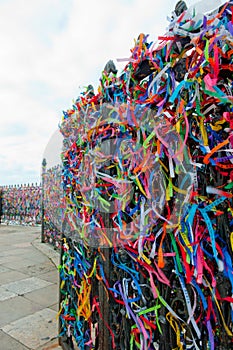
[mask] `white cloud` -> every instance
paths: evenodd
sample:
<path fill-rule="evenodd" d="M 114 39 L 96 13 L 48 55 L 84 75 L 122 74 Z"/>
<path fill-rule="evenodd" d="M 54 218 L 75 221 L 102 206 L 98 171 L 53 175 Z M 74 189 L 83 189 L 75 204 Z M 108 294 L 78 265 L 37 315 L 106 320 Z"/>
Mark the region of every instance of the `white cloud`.
<path fill-rule="evenodd" d="M 118 67 L 123 67 L 115 59 L 130 56 L 130 49 L 139 33 L 150 34 L 149 40 L 154 41 L 158 35 L 163 34 L 168 23 L 165 18 L 170 15 L 176 4 L 176 0 L 131 0 L 125 1 L 108 0 L 90 1 L 70 0 L 9 0 L 0 2 L 0 102 L 1 110 L 0 147 L 1 151 L 0 156 L 1 165 L 0 176 L 0 184 L 8 184 L 39 181 L 41 163 L 44 151 L 49 140 L 57 128 L 63 110 L 68 109 L 72 104 L 72 99 L 77 97 L 80 92 L 79 88 L 92 83 L 96 87 L 102 70 L 109 59 L 113 59 Z"/>

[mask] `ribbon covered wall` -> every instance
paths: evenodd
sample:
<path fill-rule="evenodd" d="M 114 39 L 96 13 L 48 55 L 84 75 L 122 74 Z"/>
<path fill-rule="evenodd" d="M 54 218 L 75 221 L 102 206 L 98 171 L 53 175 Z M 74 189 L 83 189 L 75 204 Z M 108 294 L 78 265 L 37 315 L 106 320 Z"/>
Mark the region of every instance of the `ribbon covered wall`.
<path fill-rule="evenodd" d="M 0 186 L 1 204 L 1 221 L 3 224 L 18 225 L 41 225 L 42 219 L 43 219 L 44 241 L 51 244 L 55 247 L 60 247 L 62 227 L 61 225 L 62 219 L 62 213 L 63 209 L 61 205 L 62 197 L 61 165 L 57 165 L 46 170 L 42 175 L 42 185 L 31 184 L 4 186 Z M 42 205 L 43 207 L 43 218 L 42 217 Z"/>
<path fill-rule="evenodd" d="M 62 198 L 62 190 L 61 171 L 61 167 L 58 163 L 58 165 L 43 170 L 45 170 L 42 175 L 43 179 L 43 198 L 44 216 L 43 235 L 45 243 L 49 243 L 56 247 L 60 247 L 61 239 L 62 225 L 61 227 L 62 217 L 62 213 L 63 209 L 61 204 Z"/>
<path fill-rule="evenodd" d="M 1 186 L 2 206 L 2 223 L 9 224 L 32 225 L 36 225 L 41 223 L 41 186 L 36 184 L 23 185 L 13 186 Z"/>
<path fill-rule="evenodd" d="M 232 307 L 233 279 L 233 207 L 232 202 L 233 190 L 233 100 L 232 91 L 233 23 L 232 2 L 228 2 L 210 13 L 202 14 L 190 10 L 180 1 L 170 21 L 167 33 L 159 38 L 159 45 L 149 41 L 149 35 L 140 34 L 131 51 L 131 56 L 123 71 L 119 75 L 112 61 L 107 64 L 102 74 L 97 94 L 90 85 L 79 97 L 68 111 L 64 112 L 60 128 L 64 139 L 62 179 L 64 195 L 62 204 L 64 208 L 62 228 L 65 236 L 62 246 L 63 251 L 60 268 L 62 301 L 60 307 L 61 336 L 74 339 L 80 349 L 98 349 L 103 341 L 101 327 L 106 329 L 110 341 L 107 349 L 212 349 L 233 349 Z"/>

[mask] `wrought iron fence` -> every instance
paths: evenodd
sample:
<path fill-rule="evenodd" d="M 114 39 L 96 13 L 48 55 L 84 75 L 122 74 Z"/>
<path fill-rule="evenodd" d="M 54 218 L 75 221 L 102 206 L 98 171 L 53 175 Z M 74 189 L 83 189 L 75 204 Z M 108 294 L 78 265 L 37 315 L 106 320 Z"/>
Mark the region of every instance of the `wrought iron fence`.
<path fill-rule="evenodd" d="M 1 222 L 5 224 L 32 225 L 41 225 L 41 185 L 31 184 L 26 184 L 6 186 L 1 186 Z"/>
<path fill-rule="evenodd" d="M 97 95 L 90 85 L 64 115 L 61 125 L 64 141 L 62 178 L 64 194 L 63 232 L 60 271 L 60 310 L 59 314 L 61 346 L 65 349 L 74 349 L 74 343 L 82 350 L 115 350 L 233 349 L 232 279 L 233 259 L 232 126 L 232 38 L 232 1 L 209 12 L 195 16 L 195 11 L 188 11 L 184 1 L 179 1 L 172 17 L 168 33 L 161 38 L 161 45 L 156 49 L 147 42 L 147 36 L 140 34 L 131 52 L 131 58 L 120 77 L 110 61 L 102 73 Z"/>
<path fill-rule="evenodd" d="M 62 221 L 62 215 L 63 211 L 62 204 L 62 191 L 61 170 L 61 166 L 59 165 L 54 166 L 48 169 L 46 167 L 46 159 L 44 159 L 42 163 L 42 219 L 43 217 L 42 226 L 42 231 L 41 238 L 42 242 L 53 244 L 52 245 L 57 248 L 60 247 L 61 241 L 62 229 L 61 225 Z"/>
<path fill-rule="evenodd" d="M 38 185 L 37 183 L 16 185 L 2 186 L 0 188 L 0 223 L 8 225 L 20 225 L 41 226 L 41 242 L 50 243 L 56 248 L 60 247 L 61 239 L 61 217 L 62 213 L 61 198 L 61 170 L 60 166 L 55 166 L 46 170 L 46 162 L 44 159 L 42 167 L 42 182 Z"/>

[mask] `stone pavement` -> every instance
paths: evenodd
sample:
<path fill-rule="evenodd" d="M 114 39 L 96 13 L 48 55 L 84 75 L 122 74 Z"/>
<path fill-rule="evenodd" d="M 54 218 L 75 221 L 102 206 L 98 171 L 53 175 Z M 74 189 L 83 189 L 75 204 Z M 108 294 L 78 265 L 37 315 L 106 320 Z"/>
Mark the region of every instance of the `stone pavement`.
<path fill-rule="evenodd" d="M 58 345 L 58 334 L 57 313 L 58 309 L 59 279 L 57 267 L 59 263 L 59 253 L 46 243 L 40 243 L 40 235 L 41 231 L 40 227 L 10 226 L 0 225 L 0 350 L 57 350 L 62 348 Z"/>

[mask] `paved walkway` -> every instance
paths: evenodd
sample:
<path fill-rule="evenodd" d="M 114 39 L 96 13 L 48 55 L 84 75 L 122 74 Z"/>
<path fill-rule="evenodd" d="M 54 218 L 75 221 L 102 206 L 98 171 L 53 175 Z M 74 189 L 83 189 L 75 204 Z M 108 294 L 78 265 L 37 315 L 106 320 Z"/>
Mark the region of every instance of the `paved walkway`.
<path fill-rule="evenodd" d="M 58 328 L 56 319 L 58 307 L 59 282 L 58 272 L 56 267 L 59 263 L 59 253 L 47 244 L 40 243 L 40 235 L 41 229 L 37 227 L 8 226 L 0 225 L 0 350 L 56 350 L 61 348 L 58 344 Z"/>

